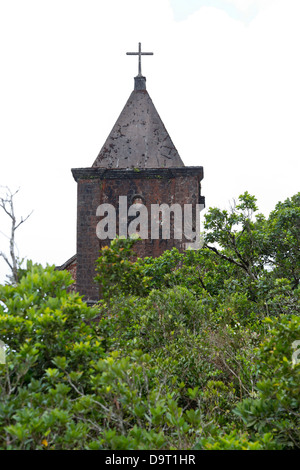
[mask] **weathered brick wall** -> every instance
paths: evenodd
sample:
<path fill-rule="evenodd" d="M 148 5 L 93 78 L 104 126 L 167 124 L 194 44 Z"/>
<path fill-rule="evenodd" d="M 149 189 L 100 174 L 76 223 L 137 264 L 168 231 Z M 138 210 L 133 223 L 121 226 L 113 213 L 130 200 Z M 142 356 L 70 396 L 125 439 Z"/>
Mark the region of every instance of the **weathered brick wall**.
<path fill-rule="evenodd" d="M 64 270 L 68 271 L 71 275 L 72 279 L 75 281 L 72 285 L 68 287 L 68 292 L 73 292 L 73 291 L 77 292 L 76 280 L 77 278 L 77 257 L 75 254 L 73 257 L 66 261 L 63 265 L 59 266 L 55 266 L 57 270 Z"/>
<path fill-rule="evenodd" d="M 152 170 L 115 170 L 91 169 L 78 169 L 72 170 L 74 177 L 78 183 L 77 241 L 77 290 L 89 300 L 98 300 L 99 290 L 93 279 L 95 275 L 95 261 L 98 257 L 101 246 L 107 245 L 109 240 L 99 240 L 96 234 L 96 226 L 100 219 L 96 214 L 97 207 L 101 204 L 106 203 L 112 204 L 117 210 L 117 234 L 119 233 L 118 226 L 118 218 L 119 196 L 127 196 L 128 207 L 132 204 L 134 195 L 141 195 L 144 203 L 148 210 L 149 218 L 148 222 L 149 238 L 138 242 L 134 249 L 139 257 L 152 256 L 156 257 L 162 254 L 166 249 L 170 249 L 175 246 L 181 251 L 184 247 L 185 240 L 175 240 L 171 230 L 171 240 L 151 240 L 151 226 L 150 222 L 151 204 L 166 204 L 171 205 L 177 203 L 183 207 L 184 204 L 196 204 L 201 202 L 200 187 L 200 182 L 203 176 L 203 167 L 184 167 L 170 170 L 166 168 Z"/>
<path fill-rule="evenodd" d="M 76 280 L 77 274 L 77 261 L 76 259 L 65 268 L 70 273 L 73 280 L 76 281 L 67 289 L 71 292 L 76 292 L 77 290 Z"/>
<path fill-rule="evenodd" d="M 96 217 L 96 211 L 101 199 L 101 186 L 97 180 L 79 180 L 78 183 L 77 221 L 77 270 L 76 274 L 77 280 L 77 288 L 80 294 L 85 296 L 87 300 L 97 300 L 99 295 L 99 290 L 94 281 L 95 273 L 95 261 L 99 256 L 100 243 L 96 235 L 96 228 L 99 218 Z"/>

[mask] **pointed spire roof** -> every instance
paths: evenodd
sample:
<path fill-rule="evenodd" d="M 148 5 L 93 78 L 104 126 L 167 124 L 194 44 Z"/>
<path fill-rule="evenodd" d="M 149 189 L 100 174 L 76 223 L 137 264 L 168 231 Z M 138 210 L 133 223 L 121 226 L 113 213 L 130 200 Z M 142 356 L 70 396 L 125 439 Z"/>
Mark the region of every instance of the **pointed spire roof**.
<path fill-rule="evenodd" d="M 154 168 L 177 167 L 185 167 L 146 89 L 146 78 L 139 74 L 135 79 L 135 87 L 106 141 L 93 164 L 93 167 L 112 168 Z"/>

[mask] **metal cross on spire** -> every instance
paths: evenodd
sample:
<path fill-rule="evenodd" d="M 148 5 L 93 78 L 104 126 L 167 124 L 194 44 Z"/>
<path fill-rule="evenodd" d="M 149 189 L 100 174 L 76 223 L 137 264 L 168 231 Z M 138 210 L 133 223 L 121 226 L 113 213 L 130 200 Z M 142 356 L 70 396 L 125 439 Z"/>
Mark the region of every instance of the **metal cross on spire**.
<path fill-rule="evenodd" d="M 137 55 L 139 56 L 138 69 L 138 76 L 142 76 L 141 69 L 141 56 L 144 55 L 153 55 L 153 53 L 151 52 L 141 52 L 141 43 L 139 43 L 139 51 L 137 52 L 128 52 L 125 54 L 130 55 Z"/>

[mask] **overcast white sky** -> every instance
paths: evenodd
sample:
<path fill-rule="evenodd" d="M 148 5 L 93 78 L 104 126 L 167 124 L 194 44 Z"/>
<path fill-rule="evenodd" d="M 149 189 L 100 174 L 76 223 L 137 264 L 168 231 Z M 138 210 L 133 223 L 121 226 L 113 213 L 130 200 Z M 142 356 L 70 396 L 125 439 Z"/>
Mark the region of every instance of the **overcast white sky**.
<path fill-rule="evenodd" d="M 22 189 L 16 200 L 16 211 L 24 216 L 33 209 L 32 217 L 18 230 L 17 239 L 20 255 L 41 263 L 61 264 L 76 252 L 76 222 L 77 186 L 71 174 L 71 168 L 91 166 L 133 89 L 133 78 L 137 73 L 137 58 L 125 56 L 127 51 L 136 51 L 140 41 L 144 51 L 154 52 L 154 56 L 143 58 L 142 70 L 147 79 L 147 89 L 185 165 L 201 165 L 205 168 L 202 192 L 206 199 L 206 206 L 228 207 L 230 202 L 246 190 L 257 196 L 260 210 L 267 215 L 277 202 L 293 195 L 299 191 L 300 121 L 300 0 L 0 0 L 0 147 L 1 163 L 0 184 Z M 8 251 L 7 240 L 0 233 L 0 249 Z M 0 231 L 8 231 L 5 218 L 0 215 Z M 0 281 L 8 270 L 0 260 Z"/>

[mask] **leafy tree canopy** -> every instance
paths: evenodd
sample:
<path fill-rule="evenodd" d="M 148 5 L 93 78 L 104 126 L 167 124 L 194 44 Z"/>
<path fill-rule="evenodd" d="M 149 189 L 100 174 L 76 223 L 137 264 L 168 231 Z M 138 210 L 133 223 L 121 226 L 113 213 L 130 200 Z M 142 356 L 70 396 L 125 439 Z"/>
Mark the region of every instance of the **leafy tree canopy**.
<path fill-rule="evenodd" d="M 133 239 L 117 239 L 101 251 L 97 264 L 97 276 L 102 296 L 101 301 L 94 307 L 88 307 L 78 294 L 70 291 L 72 281 L 69 273 L 28 262 L 27 269 L 20 271 L 18 283 L 0 286 L 0 344 L 3 352 L 0 367 L 0 449 L 198 449 L 211 450 L 300 449 L 299 393 L 300 381 L 300 317 L 299 256 L 300 194 L 278 204 L 268 218 L 259 214 L 254 197 L 245 192 L 229 212 L 211 208 L 205 217 L 205 246 L 200 250 L 181 253 L 174 249 L 157 258 L 136 259 Z"/>

